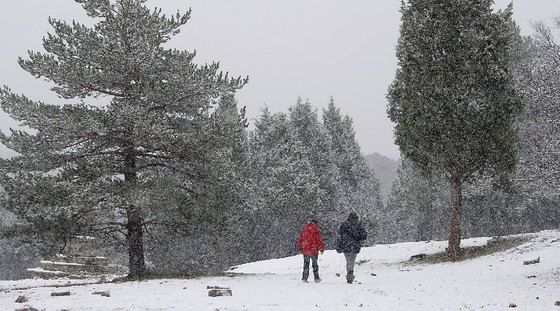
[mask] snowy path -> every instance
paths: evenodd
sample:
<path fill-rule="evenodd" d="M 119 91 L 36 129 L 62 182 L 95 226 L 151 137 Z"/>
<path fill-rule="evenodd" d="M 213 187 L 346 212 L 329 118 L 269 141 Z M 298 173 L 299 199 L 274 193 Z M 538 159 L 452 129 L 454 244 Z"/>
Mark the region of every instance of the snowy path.
<path fill-rule="evenodd" d="M 356 269 L 357 280 L 362 284 L 346 284 L 344 277 L 344 257 L 331 250 L 319 259 L 322 283 L 301 283 L 301 256 L 258 262 L 240 266 L 232 271 L 244 274 L 233 277 L 216 277 L 185 280 L 155 280 L 114 284 L 96 284 L 60 288 L 40 287 L 23 290 L 12 289 L 26 283 L 32 287 L 38 281 L 0 281 L 0 310 L 14 310 L 28 305 L 41 310 L 236 310 L 436 310 L 560 310 L 554 303 L 560 299 L 560 231 L 546 231 L 537 234 L 528 242 L 516 248 L 500 253 L 462 262 L 427 265 L 402 265 L 413 254 L 439 252 L 445 248 L 445 242 L 411 243 L 384 245 L 364 249 L 358 256 L 358 261 L 363 261 Z M 220 286 L 232 288 L 232 297 L 208 297 L 208 286 Z M 464 240 L 463 246 L 486 244 L 486 238 Z M 50 292 L 71 291 L 71 296 L 51 297 Z M 524 266 L 523 261 L 541 257 L 540 264 Z M 29 300 L 26 304 L 14 303 L 18 295 L 25 295 Z M 110 291 L 110 297 L 92 295 L 96 291 Z M 511 309 L 509 303 L 516 303 L 517 309 Z"/>

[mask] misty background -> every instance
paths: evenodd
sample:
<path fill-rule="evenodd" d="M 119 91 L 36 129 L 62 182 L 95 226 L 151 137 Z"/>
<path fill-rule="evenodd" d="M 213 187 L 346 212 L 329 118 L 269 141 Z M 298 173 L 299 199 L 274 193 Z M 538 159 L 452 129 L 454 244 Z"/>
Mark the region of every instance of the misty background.
<path fill-rule="evenodd" d="M 444 239 L 447 233 L 449 202 L 449 187 L 441 177 L 427 179 L 413 170 L 410 162 L 400 163 L 398 148 L 393 144 L 392 126 L 387 117 L 385 96 L 396 69 L 395 46 L 399 35 L 400 1 L 354 1 L 343 4 L 333 1 L 265 3 L 256 1 L 221 2 L 209 1 L 147 1 L 150 7 L 161 6 L 167 15 L 193 8 L 191 19 L 167 45 L 173 48 L 198 52 L 195 63 L 201 64 L 219 61 L 221 69 L 232 77 L 249 77 L 249 83 L 235 94 L 236 101 L 223 102 L 224 107 L 247 107 L 250 134 L 247 140 L 254 152 L 238 163 L 242 177 L 248 176 L 251 184 L 237 183 L 248 200 L 231 211 L 218 210 L 233 226 L 212 230 L 194 220 L 188 238 L 153 229 L 146 245 L 150 264 L 164 272 L 178 267 L 189 271 L 222 270 L 229 264 L 284 256 L 298 252 L 292 240 L 308 219 L 310 206 L 320 211 L 327 245 L 332 244 L 338 223 L 352 210 L 359 210 L 373 234 L 368 244 L 402 241 Z M 531 149 L 537 134 L 525 131 L 522 136 L 523 169 L 516 180 L 537 180 L 535 184 L 523 182 L 519 194 L 512 196 L 494 192 L 486 179 L 466 190 L 465 236 L 501 235 L 534 231 L 557 226 L 557 188 L 545 188 L 542 168 L 556 162 L 551 158 L 531 162 L 534 154 L 544 154 L 550 150 Z M 12 91 L 49 104 L 70 103 L 78 100 L 63 101 L 48 89 L 53 85 L 32 77 L 18 66 L 17 57 L 27 58 L 27 49 L 42 52 L 41 40 L 50 30 L 47 16 L 70 22 L 74 19 L 91 26 L 79 4 L 72 1 L 25 1 L 0 4 L 0 18 L 4 47 L 1 52 L 0 84 L 9 86 Z M 531 21 L 550 21 L 559 8 L 555 1 L 520 1 L 514 3 L 513 16 L 525 36 L 531 34 Z M 11 240 L 4 240 L 0 248 L 15 258 L 2 257 L 5 262 L 14 263 L 19 252 L 29 252 L 28 262 L 19 262 L 19 276 L 40 257 Z M 164 204 L 175 206 L 167 196 L 154 196 L 155 189 L 140 189 L 143 194 L 154 201 L 154 220 Z M 112 260 L 121 264 L 126 261 L 120 246 L 108 245 Z M 331 122 L 326 122 L 314 113 L 322 114 L 332 97 L 336 106 L 329 107 Z M 1 125 L 2 132 L 18 124 L 3 115 Z M 196 203 L 220 208 L 230 206 L 210 199 Z M 327 153 L 322 148 L 327 140 L 339 144 Z M 497 1 L 496 9 L 504 9 L 510 1 Z M 221 174 L 219 164 L 209 161 L 214 167 L 210 171 Z M 253 246 L 238 236 L 254 237 Z M 290 127 L 300 130 L 297 135 L 283 130 Z M 538 127 L 538 134 L 547 134 L 545 125 Z M 319 132 L 304 131 L 311 123 Z M 308 145 L 309 137 L 324 139 Z M 363 166 L 373 167 L 374 179 Z M 11 154 L 3 147 L 0 155 L 6 157 Z M 528 102 L 536 110 L 541 109 L 537 102 Z M 341 126 L 347 135 L 338 135 Z M 49 190 L 34 195 L 50 195 Z M 291 181 L 302 182 L 293 188 Z M 15 188 L 13 197 L 21 196 Z M 67 198 L 54 194 L 58 200 Z M 353 120 L 349 126 L 346 116 Z M 17 180 L 24 187 L 25 180 Z"/>
<path fill-rule="evenodd" d="M 180 50 L 198 51 L 193 62 L 201 64 L 219 61 L 221 69 L 233 76 L 249 76 L 249 83 L 235 94 L 240 106 L 246 106 L 250 127 L 261 110 L 266 106 L 273 113 L 287 111 L 288 107 L 295 104 L 298 97 L 310 101 L 315 107 L 325 107 L 332 96 L 342 111 L 353 119 L 357 138 L 363 154 L 377 153 L 395 160 L 401 157 L 392 135 L 393 125 L 386 116 L 386 90 L 394 75 L 397 62 L 394 49 L 397 41 L 400 22 L 400 1 L 390 0 L 371 1 L 367 0 L 354 0 L 349 2 L 317 0 L 300 1 L 296 0 L 276 1 L 241 0 L 237 1 L 177 0 L 153 1 L 146 2 L 148 6 L 161 8 L 167 15 L 192 8 L 191 19 L 169 45 Z M 42 51 L 41 40 L 51 29 L 46 18 L 50 17 L 70 21 L 89 22 L 79 4 L 71 0 L 21 0 L 0 2 L 0 35 L 3 43 L 0 52 L 0 85 L 7 85 L 16 93 L 22 93 L 32 99 L 50 103 L 62 102 L 49 89 L 50 85 L 34 78 L 18 66 L 17 57 L 26 58 L 28 50 Z M 560 7 L 557 0 L 513 0 L 514 11 L 513 17 L 520 27 L 523 35 L 531 34 L 531 21 L 550 21 Z M 6 132 L 17 124 L 2 112 L 0 112 L 0 130 Z M 504 9 L 511 1 L 496 0 L 495 9 Z M 5 157 L 12 154 L 0 145 L 0 156 Z"/>

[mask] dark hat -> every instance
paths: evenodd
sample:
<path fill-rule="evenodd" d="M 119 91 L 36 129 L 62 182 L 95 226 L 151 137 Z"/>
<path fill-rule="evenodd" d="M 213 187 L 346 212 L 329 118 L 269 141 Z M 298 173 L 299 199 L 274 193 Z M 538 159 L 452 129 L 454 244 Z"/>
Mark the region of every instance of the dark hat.
<path fill-rule="evenodd" d="M 348 217 L 349 220 L 353 219 L 358 220 L 358 217 L 356 213 L 354 212 L 350 212 L 349 216 Z"/>
<path fill-rule="evenodd" d="M 317 224 L 318 222 L 319 221 L 315 218 L 312 218 L 310 222 L 310 223 Z"/>

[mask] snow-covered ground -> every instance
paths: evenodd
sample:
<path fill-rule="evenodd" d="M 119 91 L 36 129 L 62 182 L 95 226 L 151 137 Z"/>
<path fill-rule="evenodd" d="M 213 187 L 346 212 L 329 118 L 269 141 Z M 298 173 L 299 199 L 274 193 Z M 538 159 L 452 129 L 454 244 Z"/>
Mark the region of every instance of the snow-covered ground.
<path fill-rule="evenodd" d="M 192 279 L 171 279 L 134 282 L 79 285 L 56 287 L 67 284 L 68 280 L 45 281 L 41 280 L 0 281 L 0 310 L 15 310 L 19 308 L 31 307 L 41 310 L 270 310 L 490 310 L 560 310 L 560 306 L 555 306 L 555 302 L 560 300 L 560 230 L 529 234 L 530 240 L 524 244 L 500 253 L 455 263 L 409 265 L 405 263 L 411 255 L 422 253 L 428 254 L 444 251 L 447 242 L 428 242 L 381 245 L 363 249 L 356 260 L 360 263 L 355 270 L 356 280 L 355 284 L 346 284 L 344 276 L 345 272 L 344 256 L 333 251 L 327 251 L 318 257 L 322 283 L 301 283 L 302 256 L 298 256 L 252 263 L 239 266 L 230 271 L 240 274 L 230 277 L 208 277 Z M 234 295 L 221 297 L 209 297 L 207 286 L 229 287 Z M 463 241 L 462 246 L 484 245 L 489 238 L 476 238 Z M 70 291 L 70 296 L 52 297 L 52 292 Z M 523 261 L 539 258 L 541 263 L 523 266 Z M 93 293 L 97 291 L 109 291 L 110 298 Z M 16 303 L 17 296 L 25 296 L 29 302 Z M 518 308 L 509 307 L 513 302 Z"/>

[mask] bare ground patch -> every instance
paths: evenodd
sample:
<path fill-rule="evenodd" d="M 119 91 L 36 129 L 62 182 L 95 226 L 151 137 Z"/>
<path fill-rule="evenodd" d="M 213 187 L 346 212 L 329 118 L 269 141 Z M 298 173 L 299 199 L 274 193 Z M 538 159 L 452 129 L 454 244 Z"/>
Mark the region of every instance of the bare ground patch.
<path fill-rule="evenodd" d="M 458 262 L 468 260 L 501 252 L 520 246 L 529 240 L 529 237 L 495 237 L 487 241 L 486 245 L 461 248 L 461 253 L 457 256 L 451 256 L 446 252 L 441 252 L 433 254 L 416 254 L 411 256 L 409 260 L 404 263 L 409 265 L 422 264 L 434 264 L 450 262 Z"/>

